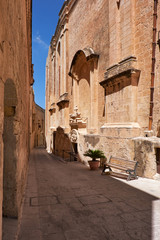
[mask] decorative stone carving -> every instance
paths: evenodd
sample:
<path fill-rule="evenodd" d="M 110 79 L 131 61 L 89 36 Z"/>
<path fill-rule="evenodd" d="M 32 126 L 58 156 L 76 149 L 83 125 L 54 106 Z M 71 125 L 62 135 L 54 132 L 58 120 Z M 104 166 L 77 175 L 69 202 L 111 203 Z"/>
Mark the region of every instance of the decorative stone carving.
<path fill-rule="evenodd" d="M 71 142 L 77 143 L 78 139 L 78 131 L 75 129 L 73 129 L 70 133 L 70 138 Z"/>
<path fill-rule="evenodd" d="M 70 125 L 72 126 L 76 126 L 76 128 L 86 128 L 87 123 L 87 119 L 83 119 L 81 116 L 81 113 L 78 112 L 78 108 L 77 105 L 74 109 L 75 114 L 74 112 L 74 114 L 70 114 Z"/>
<path fill-rule="evenodd" d="M 49 111 L 51 113 L 55 112 L 56 109 L 55 104 L 56 103 L 52 103 L 50 106 Z"/>
<path fill-rule="evenodd" d="M 70 114 L 70 123 L 76 123 L 78 119 L 81 119 L 81 113 L 78 112 L 78 108 L 77 105 L 74 109 L 75 114 L 74 112 L 74 114 Z"/>

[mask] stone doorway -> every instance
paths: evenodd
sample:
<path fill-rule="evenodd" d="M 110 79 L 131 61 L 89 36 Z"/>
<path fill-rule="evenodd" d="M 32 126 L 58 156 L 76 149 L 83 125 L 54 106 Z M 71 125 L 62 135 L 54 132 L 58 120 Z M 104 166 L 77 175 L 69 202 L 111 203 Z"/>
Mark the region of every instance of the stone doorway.
<path fill-rule="evenodd" d="M 156 151 L 156 157 L 157 169 L 157 173 L 159 173 L 160 175 L 160 148 L 157 148 Z"/>
<path fill-rule="evenodd" d="M 73 143 L 72 141 L 72 149 L 73 153 L 72 156 L 74 161 L 77 161 L 78 154 L 78 150 L 77 143 Z"/>
<path fill-rule="evenodd" d="M 78 154 L 78 150 L 77 143 L 72 143 L 73 149 L 75 154 Z"/>
<path fill-rule="evenodd" d="M 52 152 L 55 153 L 56 146 L 55 142 L 56 144 L 56 132 L 54 130 L 53 135 L 53 147 Z"/>

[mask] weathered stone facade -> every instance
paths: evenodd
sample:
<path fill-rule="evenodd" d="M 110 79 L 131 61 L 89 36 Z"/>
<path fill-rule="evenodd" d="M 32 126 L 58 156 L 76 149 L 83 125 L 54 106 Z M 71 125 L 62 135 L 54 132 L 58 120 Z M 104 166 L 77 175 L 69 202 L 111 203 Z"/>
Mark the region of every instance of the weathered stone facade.
<path fill-rule="evenodd" d="M 77 149 L 80 161 L 87 162 L 83 155 L 84 151 L 89 148 L 98 148 L 104 151 L 108 159 L 111 155 L 131 159 L 139 160 L 138 174 L 141 176 L 153 178 L 157 173 L 159 158 L 156 153 L 159 148 L 159 134 L 157 137 L 157 124 L 159 130 L 160 115 L 159 106 L 160 84 L 159 80 L 160 74 L 160 55 L 159 48 L 157 44 L 158 36 L 157 32 L 160 31 L 160 5 L 157 0 L 140 1 L 136 0 L 121 0 L 117 1 L 109 0 L 91 0 L 87 1 L 83 0 L 69 0 L 64 2 L 59 15 L 59 21 L 54 35 L 52 38 L 47 60 L 46 65 L 46 130 L 47 150 L 62 156 L 63 150 L 70 151 Z M 64 135 L 68 136 L 70 140 L 67 145 L 59 144 L 57 150 L 56 143 L 56 135 L 59 128 L 63 129 Z M 146 141 L 152 146 L 149 152 L 145 146 Z M 72 136 L 72 130 L 76 130 L 77 136 Z M 149 167 L 145 167 L 147 162 Z"/>
<path fill-rule="evenodd" d="M 30 90 L 30 149 L 31 151 L 34 147 L 35 137 L 35 114 L 36 116 L 35 108 L 35 104 L 36 106 L 34 98 L 34 91 L 32 87 Z"/>
<path fill-rule="evenodd" d="M 45 142 L 45 110 L 35 103 L 34 98 L 34 93 L 33 89 L 31 89 L 30 100 L 30 148 L 31 150 L 36 147 L 45 147 L 46 143 Z"/>
<path fill-rule="evenodd" d="M 39 106 L 40 105 L 35 104 L 35 113 L 34 118 L 33 127 L 35 131 L 34 142 L 34 147 L 45 147 L 46 143 L 45 145 L 45 110 Z"/>
<path fill-rule="evenodd" d="M 30 100 L 31 86 L 33 83 L 33 76 L 31 47 L 32 15 L 32 0 L 23 0 L 9 1 L 1 0 L 0 3 L 0 240 L 2 235 L 2 202 L 3 204 L 3 215 L 9 217 L 19 217 L 26 176 L 28 161 L 30 146 L 29 126 L 30 110 Z"/>

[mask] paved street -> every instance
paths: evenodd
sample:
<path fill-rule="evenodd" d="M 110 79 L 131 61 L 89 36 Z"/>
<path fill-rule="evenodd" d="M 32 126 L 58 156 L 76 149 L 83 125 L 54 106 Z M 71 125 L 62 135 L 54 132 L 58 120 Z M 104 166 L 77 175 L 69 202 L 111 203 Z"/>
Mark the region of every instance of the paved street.
<path fill-rule="evenodd" d="M 140 186 L 141 179 L 131 181 L 126 185 L 126 180 L 121 181 L 106 175 L 102 176 L 100 171 L 91 171 L 84 165 L 78 162 L 65 162 L 54 156 L 49 154 L 43 149 L 34 149 L 31 156 L 25 199 L 18 240 L 108 240 L 128 240 L 132 239 L 147 240 L 151 239 L 158 240 L 160 235 L 160 206 L 159 193 L 155 190 L 152 195 L 141 190 L 135 189 L 136 185 Z M 158 181 L 149 180 L 148 183 L 152 182 L 154 185 L 160 186 Z M 129 186 L 134 183 L 135 186 Z"/>

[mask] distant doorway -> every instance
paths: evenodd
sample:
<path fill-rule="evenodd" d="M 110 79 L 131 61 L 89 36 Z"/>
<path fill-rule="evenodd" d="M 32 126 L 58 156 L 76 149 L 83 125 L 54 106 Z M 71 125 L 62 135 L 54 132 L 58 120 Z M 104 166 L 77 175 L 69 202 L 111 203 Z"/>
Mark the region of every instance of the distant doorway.
<path fill-rule="evenodd" d="M 77 143 L 72 143 L 73 151 L 75 155 L 74 156 L 74 161 L 77 161 L 78 150 Z"/>
<path fill-rule="evenodd" d="M 56 132 L 54 130 L 53 135 L 53 147 L 52 152 L 55 153 L 56 146 L 55 142 L 56 144 Z"/>
<path fill-rule="evenodd" d="M 75 154 L 79 154 L 78 153 L 77 143 L 72 143 L 73 149 Z"/>

